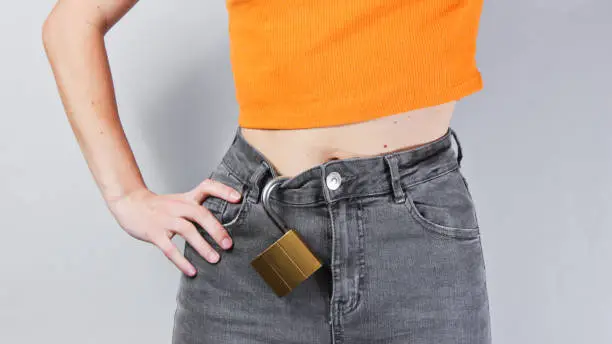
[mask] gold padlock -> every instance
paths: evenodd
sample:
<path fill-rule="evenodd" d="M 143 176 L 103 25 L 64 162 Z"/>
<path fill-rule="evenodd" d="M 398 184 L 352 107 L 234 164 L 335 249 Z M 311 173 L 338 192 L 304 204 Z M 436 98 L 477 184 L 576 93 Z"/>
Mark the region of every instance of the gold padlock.
<path fill-rule="evenodd" d="M 287 176 L 277 176 L 268 182 L 262 190 L 262 204 L 265 210 L 283 234 L 282 237 L 257 256 L 251 262 L 252 266 L 279 297 L 285 296 L 287 294 L 309 277 L 322 266 L 321 262 L 314 254 L 303 240 L 296 230 L 287 228 L 274 212 L 269 209 L 269 196 L 271 192 Z"/>

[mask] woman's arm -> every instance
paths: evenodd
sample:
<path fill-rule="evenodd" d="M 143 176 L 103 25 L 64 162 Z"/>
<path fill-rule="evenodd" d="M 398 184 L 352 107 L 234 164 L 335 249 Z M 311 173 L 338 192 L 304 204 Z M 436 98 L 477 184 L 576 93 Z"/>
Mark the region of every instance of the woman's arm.
<path fill-rule="evenodd" d="M 186 220 L 197 221 L 223 247 L 221 240 L 229 237 L 228 233 L 208 210 L 199 204 L 210 194 L 236 203 L 241 197 L 232 198 L 229 191 L 235 191 L 229 186 L 207 179 L 188 193 L 165 195 L 156 195 L 146 187 L 120 122 L 104 39 L 105 34 L 136 4 L 138 0 L 59 0 L 44 22 L 42 32 L 43 44 L 57 84 L 61 100 L 73 131 L 89 168 L 109 208 L 121 226 L 134 237 L 157 245 L 171 261 L 187 274 L 193 275 L 196 271 L 170 240 L 176 232 L 184 236 L 196 250 L 211 262 L 216 262 L 214 250 L 198 232 L 194 224 Z"/>
<path fill-rule="evenodd" d="M 43 40 L 45 49 L 53 71 L 67 116 L 90 169 L 106 201 L 112 202 L 126 194 L 146 186 L 139 171 L 120 124 L 111 76 L 104 43 L 104 34 L 138 1 L 132 0 L 89 1 L 75 0 L 59 0 L 43 25 Z"/>

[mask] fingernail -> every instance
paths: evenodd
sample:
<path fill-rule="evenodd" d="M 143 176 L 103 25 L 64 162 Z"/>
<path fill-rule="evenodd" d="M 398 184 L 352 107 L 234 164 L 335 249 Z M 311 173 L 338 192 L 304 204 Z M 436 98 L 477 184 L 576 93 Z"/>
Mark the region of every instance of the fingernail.
<path fill-rule="evenodd" d="M 208 253 L 208 257 L 211 262 L 216 262 L 218 260 L 219 256 L 219 254 L 215 251 L 211 251 Z"/>
<path fill-rule="evenodd" d="M 231 246 L 231 242 L 229 238 L 224 238 L 223 240 L 222 238 L 221 244 L 224 249 L 227 249 Z"/>
<path fill-rule="evenodd" d="M 236 191 L 232 191 L 231 193 L 232 197 L 236 199 L 240 198 L 240 193 L 239 193 Z"/>
<path fill-rule="evenodd" d="M 193 266 L 188 268 L 188 273 L 190 276 L 194 276 L 196 273 L 196 271 L 194 267 Z"/>

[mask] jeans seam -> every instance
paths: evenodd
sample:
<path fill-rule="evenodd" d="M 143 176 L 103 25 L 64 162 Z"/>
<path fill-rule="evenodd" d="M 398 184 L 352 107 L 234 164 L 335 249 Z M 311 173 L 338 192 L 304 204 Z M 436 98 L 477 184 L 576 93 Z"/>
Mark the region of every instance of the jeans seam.
<path fill-rule="evenodd" d="M 430 181 L 441 177 L 447 174 L 457 170 L 459 169 L 459 166 L 455 163 L 451 165 L 453 166 L 447 170 L 443 170 L 443 171 L 431 177 L 409 184 L 403 184 L 404 190 L 413 187 Z"/>
<path fill-rule="evenodd" d="M 480 231 L 479 227 L 471 228 L 458 228 L 439 225 L 432 222 L 422 216 L 416 209 L 411 197 L 407 193 L 406 201 L 402 205 L 407 210 L 411 217 L 425 228 L 428 232 L 432 232 L 448 239 L 475 239 L 480 237 Z"/>
<path fill-rule="evenodd" d="M 392 190 L 387 190 L 380 189 L 372 191 L 367 193 L 351 194 L 335 199 L 329 203 L 333 203 L 350 198 L 360 198 L 378 196 L 382 196 L 388 194 L 390 191 L 392 194 Z M 327 205 L 328 203 L 324 198 L 318 201 L 306 203 L 295 203 L 289 202 L 270 196 L 270 199 L 283 204 L 292 206 L 296 206 L 298 207 L 303 206 L 307 207 L 308 206 Z"/>
<path fill-rule="evenodd" d="M 362 203 L 359 199 L 355 199 L 356 204 L 358 209 L 357 211 L 358 227 L 357 225 L 358 235 L 358 245 L 357 249 L 358 253 L 358 259 L 357 270 L 358 268 L 357 284 L 355 287 L 355 296 L 351 299 L 351 303 L 346 305 L 346 306 L 343 310 L 343 314 L 347 315 L 354 312 L 358 307 L 361 303 L 361 297 L 362 299 L 364 281 L 365 273 L 365 261 L 364 234 L 365 232 L 362 218 L 363 216 L 363 207 Z"/>
<path fill-rule="evenodd" d="M 221 219 L 224 221 L 221 223 L 223 227 L 230 226 L 236 226 L 242 224 L 252 204 L 248 197 L 249 189 L 244 194 L 242 203 L 237 211 L 237 215 L 230 219 L 226 219 L 227 214 L 226 214 L 225 210 L 229 202 L 226 201 L 223 213 L 222 212 Z M 225 228 L 230 232 L 232 231 L 228 228 Z"/>
<path fill-rule="evenodd" d="M 233 178 L 237 180 L 241 185 L 243 189 L 247 187 L 250 187 L 249 183 L 245 181 L 240 177 L 239 178 L 239 174 L 234 171 L 223 159 L 220 163 L 226 168 L 229 175 Z"/>
<path fill-rule="evenodd" d="M 457 164 L 454 168 L 439 174 L 422 182 L 416 183 L 404 188 L 406 195 L 405 201 L 402 205 L 406 208 L 411 217 L 429 232 L 434 232 L 439 235 L 451 239 L 474 239 L 480 237 L 480 230 L 478 224 L 473 228 L 463 228 L 451 227 L 437 224 L 427 219 L 420 214 L 415 205 L 410 193 L 409 188 L 422 184 L 424 182 L 430 181 L 452 172 L 460 170 Z M 470 201 L 472 201 L 470 196 Z"/>

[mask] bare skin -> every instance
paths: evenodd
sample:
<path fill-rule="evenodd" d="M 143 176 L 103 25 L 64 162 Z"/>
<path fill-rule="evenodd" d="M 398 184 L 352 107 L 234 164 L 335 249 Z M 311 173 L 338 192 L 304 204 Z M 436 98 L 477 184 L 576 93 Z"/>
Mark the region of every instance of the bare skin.
<path fill-rule="evenodd" d="M 53 71 L 63 105 L 71 126 L 92 174 L 110 210 L 121 227 L 134 238 L 154 244 L 184 273 L 193 277 L 197 271 L 171 240 L 175 234 L 181 235 L 206 259 L 213 264 L 219 260 L 218 252 L 201 236 L 191 221 L 198 222 L 224 250 L 232 246 L 231 238 L 225 229 L 201 203 L 209 194 L 234 202 L 239 201 L 241 196 L 231 197 L 231 191 L 237 191 L 224 184 L 207 179 L 188 192 L 160 195 L 151 191 L 146 187 L 120 122 L 104 40 L 104 35 L 136 4 L 138 0 L 59 0 L 43 24 L 42 35 L 45 50 Z M 222 239 L 229 239 L 227 246 Z"/>
<path fill-rule="evenodd" d="M 59 0 L 43 23 L 42 36 L 45 50 L 55 78 L 64 109 L 87 164 L 109 209 L 121 227 L 132 237 L 152 244 L 159 248 L 170 261 L 185 274 L 193 276 L 197 271 L 171 240 L 177 234 L 182 235 L 210 264 L 219 260 L 218 252 L 200 235 L 193 223 L 197 222 L 224 250 L 232 246 L 231 236 L 201 202 L 210 195 L 238 203 L 242 196 L 232 197 L 233 188 L 207 178 L 187 192 L 161 195 L 148 189 L 143 179 L 120 122 L 104 39 L 105 35 L 139 0 Z M 283 175 L 294 175 L 312 166 L 334 158 L 375 155 L 384 152 L 417 146 L 441 136 L 447 129 L 455 102 L 439 106 L 385 117 L 361 123 L 331 127 L 294 130 L 263 130 L 242 128 L 245 138 L 263 153 Z"/>
<path fill-rule="evenodd" d="M 311 167 L 330 160 L 357 157 L 376 156 L 387 152 L 398 151 L 417 147 L 440 137 L 445 134 L 449 126 L 455 104 L 454 101 L 442 105 L 381 117 L 371 120 L 351 124 L 318 128 L 290 130 L 274 130 L 243 128 L 241 130 L 245 139 L 260 151 L 273 164 L 279 175 L 292 176 Z"/>

